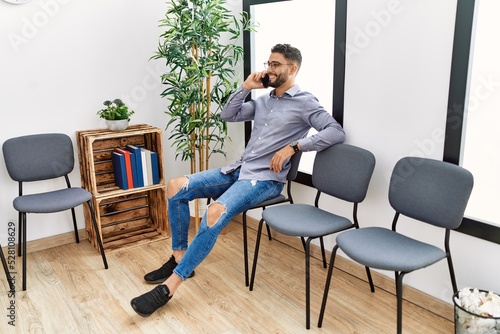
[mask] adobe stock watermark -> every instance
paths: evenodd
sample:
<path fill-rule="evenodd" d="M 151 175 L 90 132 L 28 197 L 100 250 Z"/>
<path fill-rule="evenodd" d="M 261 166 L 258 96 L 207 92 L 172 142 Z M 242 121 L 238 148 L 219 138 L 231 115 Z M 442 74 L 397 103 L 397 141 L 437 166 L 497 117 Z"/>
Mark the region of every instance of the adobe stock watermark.
<path fill-rule="evenodd" d="M 127 101 L 128 105 L 132 108 L 137 108 L 139 103 L 143 102 L 147 97 L 150 92 L 157 89 L 162 83 L 161 77 L 163 72 L 165 70 L 164 66 L 157 62 L 154 68 L 148 65 L 146 68 L 146 73 L 143 77 L 140 84 L 135 85 L 130 91 L 131 92 L 122 94 L 120 98 L 124 101 Z"/>
<path fill-rule="evenodd" d="M 481 103 L 487 100 L 495 95 L 498 91 L 500 87 L 500 81 L 496 81 L 491 72 L 487 77 L 479 76 L 477 82 L 474 87 L 471 91 L 469 95 L 468 112 L 474 112 L 478 110 Z"/>
<path fill-rule="evenodd" d="M 373 40 L 379 36 L 383 31 L 383 30 L 389 26 L 392 21 L 394 16 L 399 14 L 404 10 L 399 0 L 388 0 L 386 8 L 376 11 L 374 10 L 369 13 L 372 19 L 365 23 L 363 27 L 358 26 L 354 28 L 353 33 L 354 35 L 351 43 L 346 43 L 343 48 L 345 53 L 347 62 L 351 61 L 353 55 L 359 54 L 371 44 Z"/>
<path fill-rule="evenodd" d="M 467 117 L 467 114 L 472 114 L 480 111 L 480 104 L 493 97 L 498 93 L 500 86 L 500 81 L 495 81 L 492 74 L 489 74 L 486 79 L 484 76 L 479 77 L 475 86 L 471 90 L 468 99 L 468 104 L 467 108 L 460 104 L 454 104 L 448 111 L 447 122 L 451 129 L 455 130 L 462 126 Z"/>
<path fill-rule="evenodd" d="M 51 19 L 59 13 L 62 5 L 68 4 L 71 0 L 40 0 L 38 3 L 41 8 L 29 17 L 22 17 L 18 32 L 8 32 L 7 37 L 14 51 L 18 53 L 21 47 L 26 45 L 37 36 L 42 29 L 49 25 Z"/>
<path fill-rule="evenodd" d="M 17 315 L 16 302 L 15 279 L 17 274 L 16 267 L 16 227 L 14 222 L 9 222 L 7 226 L 8 243 L 7 248 L 7 256 L 6 258 L 8 271 L 12 280 L 10 283 L 10 288 L 8 292 L 8 296 L 9 302 L 6 311 L 7 324 L 10 326 L 16 326 Z"/>
<path fill-rule="evenodd" d="M 401 168 L 405 170 L 400 172 L 394 177 L 397 177 L 394 184 L 396 184 L 400 182 L 404 182 L 404 177 L 401 176 L 411 174 L 413 167 L 419 163 L 419 158 L 430 158 L 434 156 L 439 149 L 440 152 L 446 136 L 445 129 L 437 128 L 433 130 L 428 138 L 418 139 L 414 141 L 416 148 L 407 155 L 411 157 L 415 157 L 415 159 L 410 159 L 409 161 L 414 166 L 406 165 L 402 165 Z M 393 174 L 391 172 L 386 172 L 386 178 L 389 182 Z"/>

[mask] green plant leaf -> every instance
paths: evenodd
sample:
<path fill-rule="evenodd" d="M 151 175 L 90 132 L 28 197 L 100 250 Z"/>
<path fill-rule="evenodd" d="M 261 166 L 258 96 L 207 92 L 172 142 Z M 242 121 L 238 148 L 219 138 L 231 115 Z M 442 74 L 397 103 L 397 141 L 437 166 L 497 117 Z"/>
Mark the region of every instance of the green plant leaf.
<path fill-rule="evenodd" d="M 176 156 L 184 160 L 196 159 L 197 153 L 192 153 L 206 146 L 210 147 L 208 155 L 216 153 L 225 155 L 224 146 L 225 141 L 230 139 L 227 134 L 227 125 L 218 114 L 230 95 L 237 87 L 240 78 L 235 77 L 235 68 L 243 58 L 243 49 L 240 44 L 240 38 L 243 31 L 251 31 L 253 27 L 248 14 L 244 12 L 234 16 L 227 8 L 225 0 L 169 0 L 164 18 L 159 21 L 159 27 L 163 28 L 157 50 L 150 59 L 164 60 L 167 72 L 161 75 L 161 81 L 165 88 L 160 95 L 168 101 L 165 112 L 169 119 L 165 129 L 170 131 L 171 144 L 176 150 Z M 211 81 L 207 88 L 207 80 Z"/>

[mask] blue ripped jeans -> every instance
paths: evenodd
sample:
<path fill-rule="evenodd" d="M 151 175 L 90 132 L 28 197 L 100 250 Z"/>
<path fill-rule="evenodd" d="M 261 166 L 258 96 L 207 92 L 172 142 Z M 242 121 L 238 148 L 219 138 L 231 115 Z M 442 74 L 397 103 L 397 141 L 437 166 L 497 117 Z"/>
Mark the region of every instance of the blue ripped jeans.
<path fill-rule="evenodd" d="M 284 184 L 277 181 L 238 180 L 240 169 L 235 170 L 227 174 L 223 174 L 219 169 L 212 169 L 187 176 L 188 180 L 182 188 L 173 197 L 168 199 L 168 213 L 171 232 L 173 250 L 186 250 L 186 252 L 174 271 L 182 280 L 186 280 L 191 273 L 206 257 L 212 249 L 220 233 L 233 217 L 268 199 L 278 196 L 282 191 Z M 196 198 L 217 198 L 217 202 L 223 205 L 226 210 L 212 227 L 207 226 L 207 212 L 202 218 L 198 231 L 188 248 L 188 231 L 190 223 L 189 202 Z"/>

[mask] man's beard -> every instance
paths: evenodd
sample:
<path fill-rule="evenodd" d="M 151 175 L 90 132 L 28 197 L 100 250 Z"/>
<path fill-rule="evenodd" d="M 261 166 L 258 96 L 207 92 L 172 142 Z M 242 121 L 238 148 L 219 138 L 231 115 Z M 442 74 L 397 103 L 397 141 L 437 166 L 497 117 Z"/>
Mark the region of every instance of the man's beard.
<path fill-rule="evenodd" d="M 276 88 L 282 85 L 287 81 L 288 77 L 288 73 L 284 73 L 277 75 L 275 81 L 273 82 L 270 81 L 269 84 L 270 87 Z"/>

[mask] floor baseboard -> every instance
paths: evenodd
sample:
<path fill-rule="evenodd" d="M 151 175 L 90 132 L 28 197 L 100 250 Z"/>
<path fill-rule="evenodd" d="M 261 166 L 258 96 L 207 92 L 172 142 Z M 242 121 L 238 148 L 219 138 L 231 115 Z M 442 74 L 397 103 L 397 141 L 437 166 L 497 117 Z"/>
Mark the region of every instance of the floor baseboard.
<path fill-rule="evenodd" d="M 28 242 L 26 246 L 27 248 L 27 253 L 30 253 L 40 251 L 51 248 L 76 242 L 74 231 L 47 237 L 34 240 Z M 88 240 L 86 230 L 81 228 L 78 232 L 80 242 Z"/>

